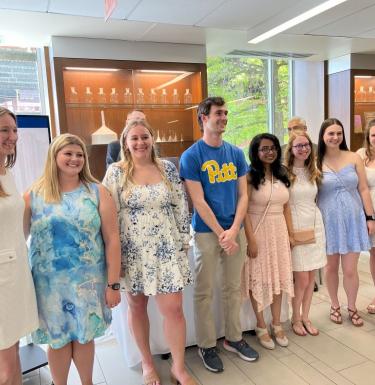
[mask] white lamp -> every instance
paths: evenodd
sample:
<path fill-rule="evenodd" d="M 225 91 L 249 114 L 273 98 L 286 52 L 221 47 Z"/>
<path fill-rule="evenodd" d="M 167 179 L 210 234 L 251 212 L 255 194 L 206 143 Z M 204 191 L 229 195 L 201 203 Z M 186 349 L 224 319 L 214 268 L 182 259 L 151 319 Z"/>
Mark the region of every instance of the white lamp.
<path fill-rule="evenodd" d="M 100 128 L 98 129 L 91 135 L 92 139 L 92 144 L 95 145 L 107 144 L 113 141 L 117 140 L 117 133 L 112 130 L 105 125 L 105 121 L 104 112 L 102 109 L 101 114 L 102 124 Z"/>

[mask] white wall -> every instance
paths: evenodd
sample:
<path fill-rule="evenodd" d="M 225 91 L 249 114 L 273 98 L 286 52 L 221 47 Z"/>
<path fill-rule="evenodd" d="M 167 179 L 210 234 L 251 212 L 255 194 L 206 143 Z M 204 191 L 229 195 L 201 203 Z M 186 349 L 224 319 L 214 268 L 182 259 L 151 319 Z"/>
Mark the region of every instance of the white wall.
<path fill-rule="evenodd" d="M 53 36 L 51 42 L 53 57 L 100 59 L 125 60 L 171 62 L 194 63 L 206 63 L 206 50 L 204 45 L 163 43 L 147 42 L 136 42 L 119 40 L 103 39 L 79 38 L 59 37 Z"/>
<path fill-rule="evenodd" d="M 301 117 L 305 119 L 307 123 L 308 131 L 314 143 L 317 143 L 320 126 L 324 119 L 324 63 L 320 62 L 294 61 L 293 82 L 293 91 L 294 107 L 293 114 Z"/>

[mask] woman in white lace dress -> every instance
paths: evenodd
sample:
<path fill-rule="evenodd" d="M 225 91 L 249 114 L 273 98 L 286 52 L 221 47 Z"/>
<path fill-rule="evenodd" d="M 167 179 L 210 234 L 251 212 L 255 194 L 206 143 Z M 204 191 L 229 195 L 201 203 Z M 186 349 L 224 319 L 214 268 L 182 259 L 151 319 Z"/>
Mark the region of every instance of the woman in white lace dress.
<path fill-rule="evenodd" d="M 142 357 L 142 367 L 145 385 L 160 385 L 160 379 L 155 369 L 150 350 L 149 339 L 149 321 L 147 313 L 148 296 L 155 296 L 158 307 L 164 318 L 164 333 L 171 350 L 173 361 L 172 374 L 183 385 L 195 385 L 194 380 L 188 375 L 184 365 L 184 354 L 186 329 L 182 306 L 182 289 L 193 281 L 187 257 L 189 234 L 189 217 L 186 196 L 176 168 L 171 162 L 157 159 L 154 148 L 154 136 L 151 128 L 145 120 L 133 120 L 127 124 L 120 138 L 122 160 L 109 166 L 103 183 L 111 192 L 116 202 L 119 218 L 122 262 L 124 274 L 124 282 L 129 308 L 129 324 Z"/>
<path fill-rule="evenodd" d="M 375 119 L 372 119 L 368 124 L 365 134 L 364 147 L 359 149 L 357 152 L 363 160 L 365 168 L 368 186 L 370 191 L 371 198 L 373 206 L 375 207 Z M 372 235 L 371 237 L 370 262 L 370 269 L 373 281 L 375 285 L 375 235 Z M 375 314 L 375 297 L 368 306 L 367 309 L 368 313 Z"/>
<path fill-rule="evenodd" d="M 286 150 L 285 160 L 291 182 L 289 205 L 291 209 L 295 241 L 297 241 L 299 231 L 299 236 L 313 234 L 307 244 L 296 244 L 292 250 L 292 259 L 294 279 L 294 291 L 295 295 L 292 301 L 293 308 L 292 327 L 294 333 L 300 336 L 304 336 L 308 333 L 315 336 L 320 332 L 314 327 L 309 319 L 309 313 L 315 281 L 315 271 L 325 266 L 326 262 L 326 252 L 324 226 L 320 211 L 316 204 L 316 199 L 321 175 L 320 171 L 316 168 L 315 157 L 311 140 L 305 131 L 298 131 L 291 134 Z M 305 230 L 310 230 L 310 232 L 300 233 Z"/>

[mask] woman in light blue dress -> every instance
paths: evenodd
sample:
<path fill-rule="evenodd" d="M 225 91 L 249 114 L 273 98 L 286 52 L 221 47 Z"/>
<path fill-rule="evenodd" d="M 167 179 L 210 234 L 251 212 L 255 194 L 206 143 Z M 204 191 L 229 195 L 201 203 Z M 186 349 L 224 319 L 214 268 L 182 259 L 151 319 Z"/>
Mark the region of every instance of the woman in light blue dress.
<path fill-rule="evenodd" d="M 342 123 L 336 119 L 326 119 L 322 124 L 319 135 L 317 165 L 323 174 L 322 182 L 319 189 L 318 202 L 323 218 L 326 235 L 327 263 L 325 271 L 326 282 L 331 301 L 330 320 L 340 325 L 342 321 L 340 306 L 338 298 L 338 286 L 339 282 L 338 271 L 341 257 L 343 275 L 343 283 L 347 298 L 349 318 L 354 326 L 363 326 L 363 321 L 357 311 L 356 304 L 359 282 L 357 267 L 360 251 L 366 251 L 370 248 L 369 235 L 375 232 L 375 217 L 362 160 L 358 155 L 349 151 L 346 142 Z"/>
<path fill-rule="evenodd" d="M 75 135 L 65 134 L 56 138 L 50 146 L 44 174 L 25 196 L 26 205 L 25 228 L 30 230 L 31 240 L 29 256 L 37 297 L 40 327 L 32 336 L 35 343 L 49 345 L 48 358 L 54 384 L 66 384 L 70 365 L 73 359 L 83 385 L 91 385 L 94 353 L 94 338 L 102 336 L 111 322 L 111 308 L 120 302 L 119 284 L 120 264 L 120 245 L 114 201 L 107 190 L 92 177 L 88 167 L 86 150 L 83 142 Z"/>

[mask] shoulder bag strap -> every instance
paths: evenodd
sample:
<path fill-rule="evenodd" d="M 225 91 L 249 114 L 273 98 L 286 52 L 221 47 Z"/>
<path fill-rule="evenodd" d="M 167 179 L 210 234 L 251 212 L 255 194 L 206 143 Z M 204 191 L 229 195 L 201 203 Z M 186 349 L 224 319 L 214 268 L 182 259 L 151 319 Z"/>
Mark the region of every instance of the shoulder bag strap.
<path fill-rule="evenodd" d="M 271 190 L 269 198 L 267 205 L 263 214 L 254 231 L 254 235 L 256 234 L 259 229 L 260 226 L 263 222 L 268 211 L 270 206 L 273 193 L 273 175 L 271 175 Z"/>

